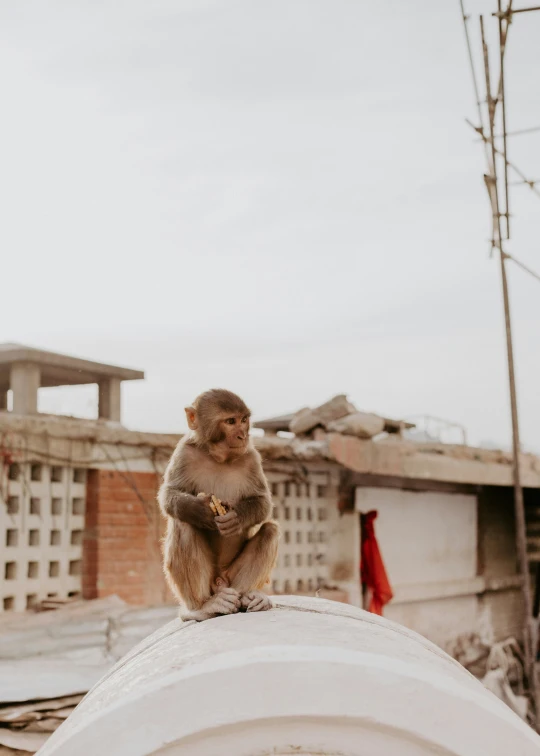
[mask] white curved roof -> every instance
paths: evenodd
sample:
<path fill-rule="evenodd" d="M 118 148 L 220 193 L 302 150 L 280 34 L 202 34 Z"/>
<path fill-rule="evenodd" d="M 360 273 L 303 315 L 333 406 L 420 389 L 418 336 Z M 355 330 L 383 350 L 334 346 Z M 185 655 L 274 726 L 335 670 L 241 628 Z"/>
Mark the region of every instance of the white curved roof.
<path fill-rule="evenodd" d="M 294 597 L 279 600 L 273 612 L 228 616 L 198 624 L 173 621 L 143 642 L 101 680 L 43 748 L 38 756 L 158 756 L 252 756 L 265 753 L 346 754 L 353 756 L 421 756 L 444 753 L 465 756 L 540 755 L 540 738 L 461 666 L 428 641 L 398 625 L 352 607 L 327 601 Z"/>

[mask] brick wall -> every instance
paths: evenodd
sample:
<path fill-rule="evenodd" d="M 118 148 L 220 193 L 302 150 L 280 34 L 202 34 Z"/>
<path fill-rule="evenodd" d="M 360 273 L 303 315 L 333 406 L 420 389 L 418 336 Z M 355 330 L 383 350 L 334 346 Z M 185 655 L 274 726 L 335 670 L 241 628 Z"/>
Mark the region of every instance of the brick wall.
<path fill-rule="evenodd" d="M 107 470 L 89 470 L 87 482 L 87 502 L 85 535 L 83 543 L 83 596 L 88 599 L 116 594 L 130 604 L 139 605 L 160 604 L 171 599 L 162 573 L 160 543 L 164 525 L 156 501 L 158 481 L 154 473 L 123 473 Z"/>

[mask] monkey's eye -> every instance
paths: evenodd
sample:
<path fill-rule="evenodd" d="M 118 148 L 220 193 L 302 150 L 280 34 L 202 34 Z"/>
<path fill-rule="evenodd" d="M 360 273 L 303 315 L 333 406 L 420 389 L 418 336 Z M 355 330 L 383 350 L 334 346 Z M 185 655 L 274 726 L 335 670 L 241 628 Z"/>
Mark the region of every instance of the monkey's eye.
<path fill-rule="evenodd" d="M 225 421 L 226 423 L 230 425 L 234 425 L 236 421 L 236 419 L 234 418 L 227 418 Z"/>
<path fill-rule="evenodd" d="M 244 423 L 246 423 L 248 421 L 248 417 L 246 416 L 244 417 L 243 417 L 241 422 Z"/>

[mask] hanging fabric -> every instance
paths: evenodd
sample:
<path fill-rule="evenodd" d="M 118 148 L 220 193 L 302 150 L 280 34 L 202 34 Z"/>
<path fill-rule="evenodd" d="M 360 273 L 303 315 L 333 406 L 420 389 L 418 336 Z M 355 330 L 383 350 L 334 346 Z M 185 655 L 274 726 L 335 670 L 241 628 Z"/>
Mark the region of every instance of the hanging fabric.
<path fill-rule="evenodd" d="M 371 594 L 369 606 L 369 611 L 382 616 L 384 606 L 392 599 L 393 595 L 379 548 L 374 529 L 374 521 L 378 515 L 377 511 L 373 510 L 361 515 L 361 561 L 360 568 L 362 587 L 367 589 Z"/>

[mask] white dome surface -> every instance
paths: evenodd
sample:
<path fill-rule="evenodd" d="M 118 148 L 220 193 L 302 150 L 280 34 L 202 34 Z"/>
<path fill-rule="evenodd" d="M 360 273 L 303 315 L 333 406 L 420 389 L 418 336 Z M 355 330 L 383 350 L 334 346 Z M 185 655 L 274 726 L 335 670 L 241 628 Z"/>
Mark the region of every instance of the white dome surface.
<path fill-rule="evenodd" d="M 199 623 L 171 622 L 152 635 L 120 661 L 93 689 L 39 752 L 38 756 L 254 756 L 292 754 L 358 756 L 450 756 L 540 756 L 540 737 L 470 674 L 435 645 L 403 627 L 351 606 L 317 599 L 282 597 L 274 599 L 276 608 L 266 613 L 233 615 Z"/>

